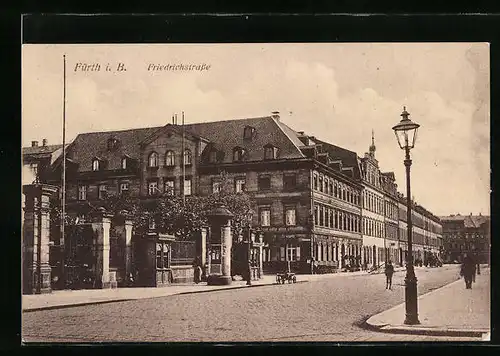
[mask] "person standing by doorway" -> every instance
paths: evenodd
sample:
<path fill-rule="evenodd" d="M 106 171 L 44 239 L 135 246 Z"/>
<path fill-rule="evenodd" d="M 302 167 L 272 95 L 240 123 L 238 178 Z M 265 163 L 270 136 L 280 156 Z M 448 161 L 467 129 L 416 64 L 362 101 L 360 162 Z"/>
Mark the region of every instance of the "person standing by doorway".
<path fill-rule="evenodd" d="M 392 265 L 392 261 L 389 260 L 385 267 L 386 283 L 386 289 L 392 289 L 392 279 L 394 271 L 394 266 Z"/>

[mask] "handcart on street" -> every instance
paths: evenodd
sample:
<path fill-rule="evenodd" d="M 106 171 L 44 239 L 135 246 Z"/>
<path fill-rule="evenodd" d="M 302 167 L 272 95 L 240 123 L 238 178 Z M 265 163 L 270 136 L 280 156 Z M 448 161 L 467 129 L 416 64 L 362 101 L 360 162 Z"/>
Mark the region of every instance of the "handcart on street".
<path fill-rule="evenodd" d="M 277 273 L 276 276 L 276 280 L 277 284 L 285 284 L 285 282 L 292 283 L 296 283 L 297 279 L 295 273 L 291 272 L 290 263 L 291 262 L 287 261 L 287 271 L 281 273 Z"/>

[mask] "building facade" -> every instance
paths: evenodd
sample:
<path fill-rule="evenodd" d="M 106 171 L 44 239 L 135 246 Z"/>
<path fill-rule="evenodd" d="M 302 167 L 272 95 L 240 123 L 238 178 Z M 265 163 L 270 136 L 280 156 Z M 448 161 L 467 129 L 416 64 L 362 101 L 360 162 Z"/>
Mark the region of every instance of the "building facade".
<path fill-rule="evenodd" d="M 380 170 L 379 163 L 375 156 L 376 148 L 372 134 L 372 143 L 369 148 L 369 152 L 365 153 L 364 157 L 359 159 L 360 161 L 362 175 L 361 180 L 363 186 L 362 199 L 362 207 L 363 257 L 363 263 L 372 266 L 377 266 L 386 261 L 388 247 L 386 239 L 387 233 L 392 231 L 386 229 L 386 193 L 384 189 L 389 187 L 384 185 L 383 176 Z"/>
<path fill-rule="evenodd" d="M 362 159 L 355 153 L 290 128 L 280 118 L 276 112 L 272 116 L 181 125 L 174 123 L 158 127 L 106 132 L 81 133 L 66 149 L 66 189 L 67 211 L 74 214 L 83 206 L 95 205 L 110 195 L 125 195 L 153 201 L 159 196 L 180 195 L 187 197 L 193 195 L 207 196 L 221 191 L 221 172 L 230 183 L 230 190 L 236 193 L 244 192 L 250 197 L 252 204 L 252 228 L 263 234 L 262 261 L 264 272 L 272 273 L 289 268 L 296 272 L 311 273 L 315 267 L 320 273 L 360 267 L 364 265 L 377 266 L 389 259 L 402 264 L 405 248 L 405 206 L 397 191 L 394 173 L 382 173 L 375 155 L 374 138 L 368 152 Z M 414 240 L 421 250 L 437 250 L 440 241 L 439 220 L 422 208 L 415 210 Z M 111 261 L 110 268 L 117 270 L 116 278 L 123 283 L 130 268 L 125 268 L 125 259 L 135 258 L 129 251 L 127 257 L 114 255 L 115 247 L 129 240 L 133 230 L 121 217 L 120 221 L 109 220 Z M 152 221 L 149 237 L 154 236 L 156 243 L 151 245 L 153 250 L 140 253 L 155 255 L 162 266 L 160 280 L 175 268 L 172 237 L 165 237 L 163 243 Z M 51 174 L 43 180 L 54 185 L 60 184 L 62 157 L 51 160 Z M 189 275 L 180 270 L 192 268 L 186 264 L 177 268 L 175 276 L 169 279 L 189 280 Z"/>
<path fill-rule="evenodd" d="M 443 257 L 446 262 L 460 262 L 466 252 L 475 256 L 479 263 L 489 263 L 490 259 L 490 245 L 491 241 L 490 230 L 490 216 L 482 215 L 473 215 L 471 213 L 468 215 L 456 215 L 442 216 L 441 218 L 443 229 Z"/>
<path fill-rule="evenodd" d="M 441 220 L 437 217 L 421 206 L 412 201 L 412 222 L 413 226 L 412 233 L 412 239 L 413 261 L 420 261 L 425 265 L 432 255 L 442 260 L 442 247 L 443 245 Z M 406 261 L 408 257 L 408 249 L 407 244 L 408 240 L 407 225 L 407 199 L 403 194 L 399 194 L 399 228 L 400 244 L 401 248 L 400 253 L 400 261 Z"/>

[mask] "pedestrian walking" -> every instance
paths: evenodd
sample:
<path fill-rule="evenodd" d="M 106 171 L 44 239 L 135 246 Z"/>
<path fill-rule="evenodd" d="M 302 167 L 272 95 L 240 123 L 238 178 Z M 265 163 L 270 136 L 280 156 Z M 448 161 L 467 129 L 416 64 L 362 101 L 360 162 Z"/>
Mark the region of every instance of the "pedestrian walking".
<path fill-rule="evenodd" d="M 201 281 L 202 273 L 202 269 L 200 265 L 198 263 L 194 268 L 194 280 L 195 284 L 199 284 Z"/>
<path fill-rule="evenodd" d="M 463 260 L 460 271 L 460 276 L 463 276 L 466 285 L 466 289 L 471 289 L 474 278 L 476 272 L 475 270 L 476 265 L 474 260 L 466 253 Z"/>
<path fill-rule="evenodd" d="M 392 261 L 388 261 L 388 262 L 385 267 L 386 283 L 386 289 L 392 289 L 392 279 L 394 271 L 394 266 L 392 265 Z"/>

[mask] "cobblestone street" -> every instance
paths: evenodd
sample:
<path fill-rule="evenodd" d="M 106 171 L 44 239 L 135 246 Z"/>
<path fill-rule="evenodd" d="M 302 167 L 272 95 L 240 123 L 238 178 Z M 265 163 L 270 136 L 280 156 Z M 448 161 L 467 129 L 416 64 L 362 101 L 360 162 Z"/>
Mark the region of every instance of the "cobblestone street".
<path fill-rule="evenodd" d="M 369 275 L 347 276 L 304 283 L 266 286 L 233 290 L 164 297 L 97 305 L 23 313 L 23 341 L 28 342 L 132 342 L 150 341 L 159 342 L 179 341 L 234 342 L 245 341 L 254 342 L 311 341 L 351 341 L 355 342 L 386 341 L 466 341 L 479 339 L 385 334 L 362 329 L 359 325 L 370 316 L 404 302 L 403 272 L 397 272 L 394 277 L 393 290 L 385 290 L 385 277 L 381 275 Z M 458 264 L 439 268 L 416 268 L 419 284 L 419 294 L 424 294 L 458 279 Z"/>

